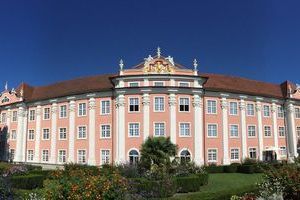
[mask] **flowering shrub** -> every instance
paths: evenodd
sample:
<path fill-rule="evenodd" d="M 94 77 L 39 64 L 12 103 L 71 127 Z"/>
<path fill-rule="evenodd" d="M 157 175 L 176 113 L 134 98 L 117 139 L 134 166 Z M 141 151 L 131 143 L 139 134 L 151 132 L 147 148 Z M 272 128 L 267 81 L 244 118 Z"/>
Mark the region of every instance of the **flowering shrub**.
<path fill-rule="evenodd" d="M 118 200 L 124 198 L 127 187 L 127 182 L 114 168 L 110 167 L 99 168 L 76 165 L 69 165 L 71 166 L 66 166 L 65 170 L 57 170 L 52 173 L 51 179 L 49 179 L 44 182 L 45 188 L 45 199 L 58 199 L 87 200 L 108 199 L 106 200 L 114 199 Z"/>
<path fill-rule="evenodd" d="M 5 171 L 4 172 L 2 175 L 4 177 L 6 177 L 14 175 L 19 175 L 26 174 L 28 171 L 27 167 L 23 165 L 14 165 L 10 167 Z"/>

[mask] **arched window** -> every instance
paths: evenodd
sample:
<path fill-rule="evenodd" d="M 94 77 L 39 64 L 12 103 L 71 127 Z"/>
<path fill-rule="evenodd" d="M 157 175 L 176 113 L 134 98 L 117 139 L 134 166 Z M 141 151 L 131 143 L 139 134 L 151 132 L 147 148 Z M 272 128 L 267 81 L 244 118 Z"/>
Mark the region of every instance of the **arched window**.
<path fill-rule="evenodd" d="M 180 161 L 183 162 L 190 162 L 191 160 L 191 155 L 189 151 L 187 150 L 182 150 L 180 154 Z"/>
<path fill-rule="evenodd" d="M 5 97 L 2 99 L 2 103 L 5 103 L 9 102 L 9 98 L 7 97 Z"/>
<path fill-rule="evenodd" d="M 137 163 L 139 159 L 139 155 L 138 151 L 134 150 L 131 150 L 129 153 L 129 160 L 130 164 L 136 164 Z"/>

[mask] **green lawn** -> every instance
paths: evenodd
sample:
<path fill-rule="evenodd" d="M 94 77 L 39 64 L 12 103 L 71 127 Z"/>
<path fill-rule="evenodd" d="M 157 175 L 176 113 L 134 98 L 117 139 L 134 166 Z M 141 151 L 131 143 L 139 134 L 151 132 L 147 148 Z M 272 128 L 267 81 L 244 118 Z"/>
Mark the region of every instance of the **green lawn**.
<path fill-rule="evenodd" d="M 237 194 L 241 194 L 255 190 L 255 184 L 261 180 L 262 174 L 249 174 L 229 173 L 222 173 L 218 174 L 209 174 L 209 181 L 208 185 L 201 187 L 199 192 L 183 194 L 177 194 L 173 197 L 167 200 L 194 200 L 198 199 L 205 200 L 216 200 L 223 199 L 221 200 L 229 199 L 231 195 Z"/>

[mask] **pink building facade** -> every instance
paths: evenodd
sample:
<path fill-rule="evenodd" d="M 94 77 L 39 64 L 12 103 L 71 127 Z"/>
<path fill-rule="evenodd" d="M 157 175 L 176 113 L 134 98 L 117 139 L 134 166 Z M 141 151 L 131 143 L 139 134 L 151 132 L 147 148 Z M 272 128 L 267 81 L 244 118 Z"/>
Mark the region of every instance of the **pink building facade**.
<path fill-rule="evenodd" d="M 34 87 L 23 83 L 15 90 L 9 90 L 6 86 L 0 97 L 1 139 L 1 159 L 19 162 L 60 165 L 66 163 L 77 163 L 93 165 L 101 165 L 105 163 L 113 163 L 136 162 L 139 158 L 141 144 L 149 137 L 170 137 L 171 141 L 179 146 L 178 157 L 191 160 L 200 165 L 213 163 L 225 165 L 236 162 L 240 162 L 246 158 L 250 158 L 267 161 L 274 160 L 286 160 L 298 155 L 298 144 L 300 133 L 300 90 L 298 86 L 288 81 L 278 85 L 241 78 L 212 74 L 203 74 L 198 72 L 197 62 L 195 60 L 192 69 L 186 68 L 174 62 L 172 57 L 163 57 L 158 50 L 157 56 L 145 58 L 143 62 L 131 68 L 125 69 L 121 60 L 118 74 L 100 75 L 61 82 L 41 87 Z"/>

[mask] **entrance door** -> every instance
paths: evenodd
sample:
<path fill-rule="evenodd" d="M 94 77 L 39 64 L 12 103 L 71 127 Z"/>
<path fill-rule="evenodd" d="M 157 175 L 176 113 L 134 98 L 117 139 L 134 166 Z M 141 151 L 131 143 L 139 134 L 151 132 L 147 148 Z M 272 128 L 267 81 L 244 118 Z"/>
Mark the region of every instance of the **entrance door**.
<path fill-rule="evenodd" d="M 277 160 L 277 156 L 275 151 L 269 150 L 265 151 L 263 153 L 263 160 L 266 162 L 273 162 L 271 161 Z"/>

